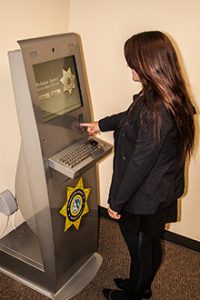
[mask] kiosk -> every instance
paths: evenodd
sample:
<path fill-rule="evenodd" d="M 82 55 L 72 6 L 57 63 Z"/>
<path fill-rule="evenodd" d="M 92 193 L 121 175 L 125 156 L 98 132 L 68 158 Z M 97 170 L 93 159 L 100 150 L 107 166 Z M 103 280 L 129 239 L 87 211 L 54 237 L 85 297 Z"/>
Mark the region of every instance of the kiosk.
<path fill-rule="evenodd" d="M 16 201 L 24 218 L 25 222 L 0 240 L 0 268 L 2 272 L 18 280 L 52 299 L 64 300 L 73 297 L 92 280 L 101 265 L 102 257 L 97 253 L 98 239 L 98 212 L 97 208 L 98 186 L 96 163 L 110 152 L 113 148 L 107 143 L 97 138 L 88 138 L 87 132 L 79 126 L 80 122 L 90 122 L 92 118 L 89 93 L 80 38 L 76 33 L 69 33 L 60 35 L 50 36 L 19 41 L 21 50 L 9 52 L 9 59 L 22 141 L 16 177 Z"/>

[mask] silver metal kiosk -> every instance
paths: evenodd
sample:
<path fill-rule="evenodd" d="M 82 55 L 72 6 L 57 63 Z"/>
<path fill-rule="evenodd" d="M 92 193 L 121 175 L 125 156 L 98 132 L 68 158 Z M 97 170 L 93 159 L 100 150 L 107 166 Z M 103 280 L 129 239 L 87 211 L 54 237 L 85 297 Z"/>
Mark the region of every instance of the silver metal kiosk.
<path fill-rule="evenodd" d="M 9 59 L 22 141 L 16 177 L 16 200 L 24 218 L 25 222 L 17 228 L 0 240 L 0 270 L 6 274 L 22 282 L 52 299 L 64 300 L 72 297 L 88 284 L 96 274 L 102 262 L 101 256 L 97 253 L 98 239 L 98 214 L 97 209 L 98 187 L 96 169 L 96 163 L 110 152 L 112 147 L 108 144 L 95 137 L 88 139 L 88 133 L 79 127 L 80 122 L 90 122 L 92 118 L 91 114 L 89 93 L 82 52 L 80 38 L 76 33 L 65 34 L 19 41 L 21 50 L 9 52 Z"/>

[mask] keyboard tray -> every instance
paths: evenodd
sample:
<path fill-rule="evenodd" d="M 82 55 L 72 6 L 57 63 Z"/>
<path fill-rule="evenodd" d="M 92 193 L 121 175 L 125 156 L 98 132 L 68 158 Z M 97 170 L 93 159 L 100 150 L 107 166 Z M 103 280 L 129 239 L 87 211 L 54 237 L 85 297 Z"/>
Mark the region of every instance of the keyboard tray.
<path fill-rule="evenodd" d="M 95 137 L 96 138 L 84 138 L 83 140 L 79 141 L 68 147 L 56 154 L 52 156 L 48 159 L 50 167 L 72 179 L 81 174 L 83 170 L 89 167 L 90 165 L 95 163 L 104 157 L 110 152 L 112 151 L 112 146 L 106 142 L 103 141 Z"/>

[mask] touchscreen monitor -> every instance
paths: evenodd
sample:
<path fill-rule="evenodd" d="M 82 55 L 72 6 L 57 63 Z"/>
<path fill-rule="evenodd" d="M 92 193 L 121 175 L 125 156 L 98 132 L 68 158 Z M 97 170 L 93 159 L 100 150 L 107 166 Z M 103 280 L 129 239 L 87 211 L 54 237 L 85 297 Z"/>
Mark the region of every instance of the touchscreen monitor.
<path fill-rule="evenodd" d="M 42 113 L 43 122 L 45 123 L 60 116 L 70 112 L 82 106 L 82 99 L 79 79 L 76 65 L 75 56 L 69 56 L 54 60 L 41 63 L 33 65 L 34 74 L 35 78 L 39 101 Z"/>

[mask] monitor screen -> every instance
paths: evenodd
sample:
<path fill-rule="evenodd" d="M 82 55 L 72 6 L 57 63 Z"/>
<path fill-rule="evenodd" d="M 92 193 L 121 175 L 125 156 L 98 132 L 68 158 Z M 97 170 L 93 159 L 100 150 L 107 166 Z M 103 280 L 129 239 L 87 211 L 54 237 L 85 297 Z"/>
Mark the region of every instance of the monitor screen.
<path fill-rule="evenodd" d="M 70 56 L 42 63 L 36 64 L 33 67 L 37 90 L 38 92 L 39 101 L 42 113 L 43 122 L 45 123 L 57 117 L 81 107 L 82 105 L 82 99 L 76 64 L 74 56 Z"/>

